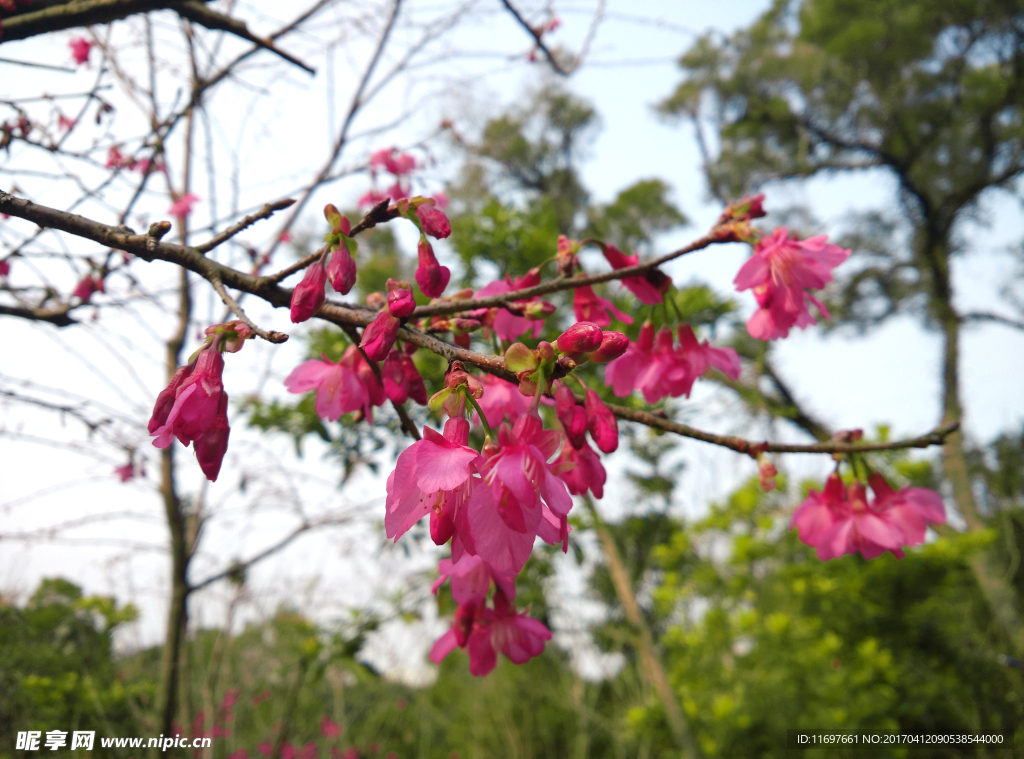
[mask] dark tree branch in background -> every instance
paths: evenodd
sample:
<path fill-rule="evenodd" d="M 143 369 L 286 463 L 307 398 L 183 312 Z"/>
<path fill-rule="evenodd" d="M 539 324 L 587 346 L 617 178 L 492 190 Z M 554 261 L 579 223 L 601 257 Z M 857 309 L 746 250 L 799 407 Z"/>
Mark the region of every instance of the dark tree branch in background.
<path fill-rule="evenodd" d="M 70 309 L 64 308 L 54 311 L 39 308 L 35 309 L 31 308 L 0 305 L 0 315 L 13 316 L 33 321 L 47 322 L 59 327 L 64 327 L 79 323 L 66 313 Z"/>
<path fill-rule="evenodd" d="M 295 203 L 294 199 L 287 198 L 271 203 L 265 204 L 259 211 L 244 218 L 230 227 L 219 233 L 209 240 L 193 247 L 201 253 L 205 253 L 230 239 L 258 221 L 269 218 L 276 211 L 286 209 Z"/>
<path fill-rule="evenodd" d="M 987 312 L 969 312 L 960 316 L 962 322 L 990 322 L 1020 330 L 1024 330 L 1024 322 L 1000 315 Z"/>

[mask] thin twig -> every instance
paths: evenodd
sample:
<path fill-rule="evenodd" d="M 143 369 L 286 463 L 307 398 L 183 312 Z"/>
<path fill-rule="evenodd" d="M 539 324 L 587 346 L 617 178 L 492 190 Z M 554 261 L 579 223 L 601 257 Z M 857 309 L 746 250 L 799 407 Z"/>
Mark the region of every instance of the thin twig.
<path fill-rule="evenodd" d="M 265 204 L 258 212 L 245 217 L 235 224 L 219 233 L 209 240 L 193 247 L 201 253 L 205 253 L 222 244 L 258 221 L 269 218 L 276 211 L 285 209 L 295 203 L 294 199 L 288 198 Z"/>
<path fill-rule="evenodd" d="M 222 282 L 216 277 L 211 277 L 209 280 L 214 288 L 230 311 L 254 331 L 257 335 L 271 343 L 278 344 L 286 342 L 289 338 L 288 334 L 276 331 L 266 331 L 262 329 L 249 319 L 240 305 L 227 291 Z"/>

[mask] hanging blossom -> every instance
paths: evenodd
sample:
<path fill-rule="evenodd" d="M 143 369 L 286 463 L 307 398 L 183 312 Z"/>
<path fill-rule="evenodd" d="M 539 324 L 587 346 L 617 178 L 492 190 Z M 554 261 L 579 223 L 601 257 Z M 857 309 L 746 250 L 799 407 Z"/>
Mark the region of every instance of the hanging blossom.
<path fill-rule="evenodd" d="M 894 490 L 881 474 L 874 472 L 867 478 L 876 498 L 869 504 L 865 485 L 857 481 L 846 487 L 838 473 L 833 473 L 828 479 L 822 492 L 811 489 L 807 498 L 792 515 L 791 529 L 797 529 L 800 541 L 815 548 L 819 559 L 827 560 L 858 552 L 866 559 L 873 559 L 889 550 L 898 558 L 904 557 L 903 547 L 923 544 L 928 525 L 946 523 L 945 507 L 940 495 L 931 489 L 912 487 Z"/>
<path fill-rule="evenodd" d="M 468 446 L 470 424 L 464 417 L 468 396 L 481 396 L 483 391 L 481 385 L 456 362 L 445 377 L 445 387 L 435 398 L 431 405 L 444 408 L 449 415 L 442 434 L 424 426 L 422 439 L 415 442 L 399 455 L 395 468 L 387 480 L 385 526 L 387 537 L 397 540 L 424 516 L 430 514 L 430 533 L 436 544 L 442 545 L 452 538 L 456 529 L 456 520 L 479 482 L 476 474 L 483 459 L 479 452 Z"/>
<path fill-rule="evenodd" d="M 209 480 L 216 481 L 228 445 L 229 429 L 227 415 L 228 396 L 224 391 L 222 377 L 224 366 L 223 353 L 239 351 L 245 341 L 255 335 L 249 326 L 238 320 L 206 328 L 207 340 L 187 365 L 178 369 L 167 387 L 158 395 L 148 427 L 155 448 L 167 448 L 176 437 L 183 445 L 192 445 L 202 470 Z"/>
<path fill-rule="evenodd" d="M 373 321 L 364 330 L 360 344 L 369 359 L 377 361 L 385 359 L 395 342 L 398 330 L 405 318 L 409 316 L 415 307 L 415 302 L 409 284 L 405 281 L 389 279 L 386 284 L 388 291 L 386 303 Z"/>
<path fill-rule="evenodd" d="M 456 611 L 452 628 L 438 639 L 431 648 L 430 657 L 432 661 L 439 664 L 447 655 L 457 648 L 464 648 L 470 656 L 470 674 L 479 677 L 487 676 L 496 666 L 498 650 L 515 664 L 522 664 L 543 653 L 545 642 L 551 639 L 552 634 L 542 622 L 519 612 L 510 602 L 501 588 L 495 590 L 492 599 L 493 608 L 474 603 L 461 604 Z"/>
<path fill-rule="evenodd" d="M 624 277 L 620 281 L 640 302 L 649 305 L 653 305 L 664 302 L 664 295 L 672 284 L 671 278 L 656 268 L 650 268 L 643 274 Z M 613 246 L 601 243 L 601 248 L 604 255 L 609 264 L 616 270 L 637 265 L 639 264 L 639 255 L 635 254 L 631 256 L 626 255 Z"/>
<path fill-rule="evenodd" d="M 610 300 L 598 296 L 590 285 L 584 285 L 574 288 L 574 311 L 578 321 L 589 321 L 603 327 L 610 326 L 612 314 L 618 320 L 626 324 L 633 324 L 633 318 L 617 309 Z"/>
<path fill-rule="evenodd" d="M 290 393 L 300 394 L 316 390 L 315 410 L 319 418 L 336 421 L 344 414 L 356 411 L 361 409 L 367 420 L 372 422 L 372 406 L 382 406 L 385 394 L 372 370 L 356 346 L 350 345 L 345 351 L 340 361 L 336 363 L 329 360 L 325 355 L 320 359 L 310 359 L 297 366 L 286 378 L 284 384 Z"/>
<path fill-rule="evenodd" d="M 478 404 L 482 410 L 490 427 L 497 428 L 506 418 L 510 424 L 514 424 L 518 417 L 529 410 L 531 403 L 531 398 L 522 394 L 518 385 L 489 374 L 484 374 L 481 379 L 484 392 Z"/>
<path fill-rule="evenodd" d="M 808 305 L 813 304 L 824 318 L 829 318 L 828 308 L 809 291 L 821 289 L 833 279 L 831 271 L 846 260 L 852 252 L 828 243 L 825 235 L 816 236 L 802 241 L 790 236 L 786 227 L 779 227 L 758 242 L 753 255 L 740 269 L 734 281 L 737 291 L 752 289 L 759 308 L 747 322 L 748 333 L 756 339 L 771 340 L 787 337 L 791 327 L 803 328 L 816 323 Z"/>
<path fill-rule="evenodd" d="M 622 357 L 608 364 L 605 377 L 617 397 L 627 397 L 634 389 L 641 390 L 647 403 L 654 403 L 666 397 L 689 396 L 695 380 L 711 368 L 719 369 L 731 379 L 736 379 L 740 372 L 739 356 L 733 348 L 713 348 L 708 341 L 698 342 L 690 325 L 680 325 L 677 330 L 679 345 L 675 346 L 672 331 L 664 327 L 655 334 L 654 324 L 648 321 L 643 324 L 637 341 L 631 343 Z"/>

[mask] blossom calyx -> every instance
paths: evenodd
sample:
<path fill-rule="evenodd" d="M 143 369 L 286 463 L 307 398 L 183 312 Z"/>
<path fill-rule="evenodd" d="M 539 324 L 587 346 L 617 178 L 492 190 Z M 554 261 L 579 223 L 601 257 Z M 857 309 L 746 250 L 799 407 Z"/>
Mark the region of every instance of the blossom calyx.
<path fill-rule="evenodd" d="M 237 352 L 242 348 L 244 341 L 255 337 L 255 331 L 247 324 L 238 319 L 206 328 L 207 343 L 213 343 L 220 335 L 219 349 L 223 352 L 233 353 Z"/>

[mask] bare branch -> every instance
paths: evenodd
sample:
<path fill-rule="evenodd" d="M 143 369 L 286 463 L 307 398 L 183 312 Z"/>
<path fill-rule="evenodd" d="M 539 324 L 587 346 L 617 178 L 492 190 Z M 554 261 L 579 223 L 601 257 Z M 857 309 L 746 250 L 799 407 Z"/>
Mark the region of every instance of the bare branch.
<path fill-rule="evenodd" d="M 969 312 L 961 316 L 961 321 L 966 322 L 991 322 L 1017 329 L 1024 330 L 1024 322 L 1019 321 L 1011 318 L 988 312 Z"/>
<path fill-rule="evenodd" d="M 265 204 L 259 211 L 244 218 L 230 227 L 219 233 L 209 240 L 193 247 L 199 252 L 205 253 L 222 244 L 258 221 L 269 218 L 276 211 L 285 209 L 295 203 L 294 199 L 287 198 L 270 203 Z"/>

